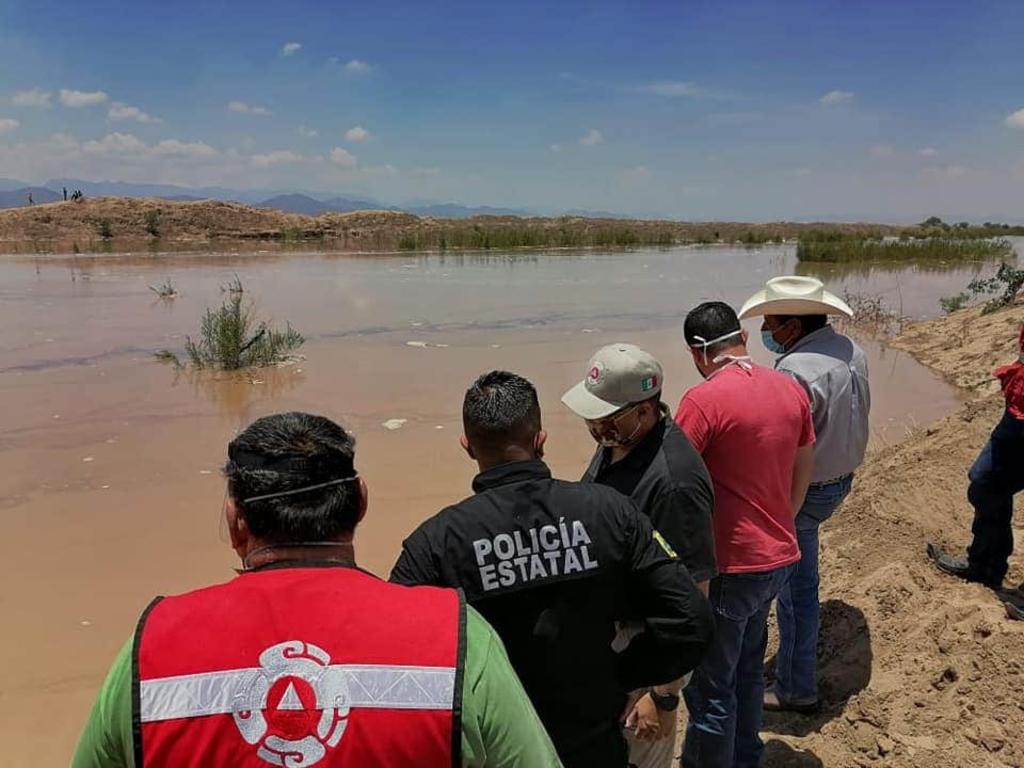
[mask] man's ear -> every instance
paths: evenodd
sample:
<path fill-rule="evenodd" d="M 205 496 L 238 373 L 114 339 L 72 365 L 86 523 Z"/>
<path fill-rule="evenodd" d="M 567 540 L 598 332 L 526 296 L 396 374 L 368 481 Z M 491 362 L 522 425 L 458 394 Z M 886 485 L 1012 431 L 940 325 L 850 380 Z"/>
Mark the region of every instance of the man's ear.
<path fill-rule="evenodd" d="M 231 546 L 241 558 L 245 555 L 251 535 L 249 531 L 244 517 L 233 498 L 229 495 L 226 500 L 224 510 Z"/>
<path fill-rule="evenodd" d="M 542 428 L 535 436 L 534 441 L 534 452 L 538 458 L 542 458 L 544 454 L 544 448 L 548 435 Z"/>
<path fill-rule="evenodd" d="M 745 329 L 741 329 L 741 338 L 744 345 L 746 345 L 748 341 L 749 335 L 748 331 Z"/>
<path fill-rule="evenodd" d="M 359 509 L 357 519 L 357 524 L 363 521 L 368 508 L 368 488 L 364 478 L 359 475 L 358 484 L 360 495 Z"/>
<path fill-rule="evenodd" d="M 471 445 L 470 444 L 468 439 L 465 434 L 460 436 L 459 442 L 462 448 L 472 460 L 476 460 L 476 457 Z"/>

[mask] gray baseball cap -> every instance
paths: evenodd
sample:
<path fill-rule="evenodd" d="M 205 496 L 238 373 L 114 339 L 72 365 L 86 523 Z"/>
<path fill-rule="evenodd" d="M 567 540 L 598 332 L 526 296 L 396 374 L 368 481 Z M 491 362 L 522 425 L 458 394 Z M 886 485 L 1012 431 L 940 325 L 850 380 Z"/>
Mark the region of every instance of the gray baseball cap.
<path fill-rule="evenodd" d="M 653 356 L 636 346 L 628 343 L 615 343 L 599 349 L 588 363 L 587 375 L 583 380 L 563 395 L 562 402 L 574 412 L 585 419 L 592 420 L 602 419 L 631 404 L 649 399 L 661 391 L 663 380 L 662 366 Z"/>

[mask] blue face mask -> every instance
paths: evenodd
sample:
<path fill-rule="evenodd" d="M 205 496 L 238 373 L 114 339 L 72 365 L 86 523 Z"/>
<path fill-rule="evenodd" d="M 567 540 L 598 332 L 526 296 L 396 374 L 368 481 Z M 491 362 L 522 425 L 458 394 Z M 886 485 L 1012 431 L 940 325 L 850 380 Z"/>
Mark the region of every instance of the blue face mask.
<path fill-rule="evenodd" d="M 777 354 L 783 354 L 786 350 L 784 345 L 775 340 L 771 330 L 766 329 L 762 329 L 761 333 L 763 346 L 770 352 Z"/>

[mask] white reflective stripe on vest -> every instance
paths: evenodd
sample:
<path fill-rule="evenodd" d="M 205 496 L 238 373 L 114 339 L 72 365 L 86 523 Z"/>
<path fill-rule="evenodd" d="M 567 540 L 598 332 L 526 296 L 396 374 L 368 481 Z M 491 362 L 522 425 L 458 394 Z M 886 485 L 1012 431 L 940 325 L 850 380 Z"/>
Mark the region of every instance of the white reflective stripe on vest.
<path fill-rule="evenodd" d="M 446 710 L 453 708 L 456 672 L 455 668 L 376 665 L 329 665 L 316 681 L 308 680 L 317 689 L 319 706 L 326 709 L 347 707 L 366 708 Z M 140 712 L 142 723 L 245 711 L 253 708 L 254 696 L 265 704 L 267 681 L 263 667 L 249 668 L 143 680 L 140 684 Z"/>

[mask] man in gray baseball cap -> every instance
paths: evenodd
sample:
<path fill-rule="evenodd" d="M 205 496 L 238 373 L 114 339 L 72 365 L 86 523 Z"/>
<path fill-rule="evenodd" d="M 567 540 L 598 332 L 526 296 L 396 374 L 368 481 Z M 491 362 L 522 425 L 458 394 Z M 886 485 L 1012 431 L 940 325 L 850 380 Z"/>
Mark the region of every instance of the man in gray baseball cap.
<path fill-rule="evenodd" d="M 661 400 L 663 368 L 657 359 L 634 344 L 616 343 L 599 349 L 587 364 L 586 377 L 563 396 L 562 402 L 584 420 L 598 448 L 582 480 L 610 486 L 632 499 L 641 512 L 650 518 L 657 532 L 677 554 L 705 595 L 709 581 L 716 573 L 711 518 L 713 503 L 712 483 L 700 456 L 672 419 L 668 408 Z M 630 738 L 630 763 L 641 768 L 662 768 L 670 765 L 674 743 L 676 710 L 680 680 L 674 685 L 658 686 L 638 699 L 626 726 L 642 721 L 646 725 L 656 718 L 660 723 L 660 742 L 641 742 Z"/>

